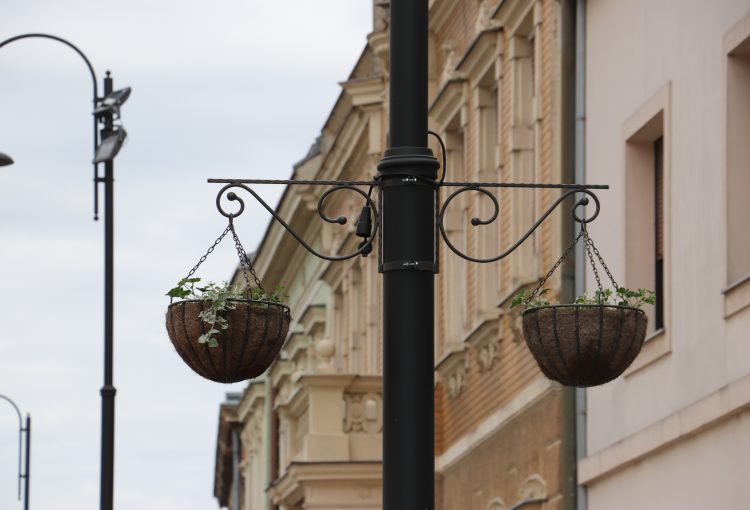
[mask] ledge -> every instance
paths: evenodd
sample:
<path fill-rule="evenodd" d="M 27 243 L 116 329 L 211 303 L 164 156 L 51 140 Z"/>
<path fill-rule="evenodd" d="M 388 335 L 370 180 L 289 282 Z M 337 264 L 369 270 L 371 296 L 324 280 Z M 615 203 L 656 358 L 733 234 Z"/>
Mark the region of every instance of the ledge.
<path fill-rule="evenodd" d="M 679 441 L 687 439 L 714 425 L 719 422 L 750 408 L 750 374 L 723 387 L 719 390 L 626 438 L 578 462 L 578 480 L 583 485 L 589 485 L 662 450 Z"/>
<path fill-rule="evenodd" d="M 730 285 L 722 291 L 724 298 L 724 304 L 725 308 L 724 317 L 729 318 L 734 315 L 750 306 L 750 273 L 746 276 Z"/>

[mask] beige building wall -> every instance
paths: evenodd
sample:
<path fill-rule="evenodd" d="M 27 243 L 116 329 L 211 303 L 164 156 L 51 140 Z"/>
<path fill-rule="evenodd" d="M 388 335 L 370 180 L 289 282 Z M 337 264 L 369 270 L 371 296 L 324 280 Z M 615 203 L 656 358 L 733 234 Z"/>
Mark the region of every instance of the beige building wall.
<path fill-rule="evenodd" d="M 647 509 L 748 508 L 744 488 L 750 478 L 746 456 L 750 447 L 750 305 L 750 240 L 748 198 L 750 194 L 750 99 L 750 3 L 746 0 L 699 1 L 595 0 L 587 1 L 586 46 L 586 172 L 588 182 L 609 184 L 612 190 L 600 193 L 602 212 L 589 229 L 613 272 L 625 286 L 654 288 L 656 238 L 662 237 L 664 261 L 664 327 L 654 330 L 655 314 L 650 312 L 651 332 L 638 359 L 624 376 L 607 385 L 587 390 L 587 457 L 579 463 L 579 481 L 587 487 L 590 509 L 643 508 Z M 655 141 L 663 139 L 663 185 L 654 184 Z M 663 229 L 659 235 L 654 231 L 656 189 L 662 185 Z M 589 274 L 588 289 L 595 287 Z"/>

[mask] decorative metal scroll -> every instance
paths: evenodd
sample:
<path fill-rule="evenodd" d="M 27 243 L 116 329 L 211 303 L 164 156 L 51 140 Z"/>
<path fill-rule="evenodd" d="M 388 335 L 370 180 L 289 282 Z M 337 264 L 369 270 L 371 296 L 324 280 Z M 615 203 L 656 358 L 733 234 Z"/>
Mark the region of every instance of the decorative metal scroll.
<path fill-rule="evenodd" d="M 564 200 L 579 193 L 586 195 L 574 203 L 571 212 L 574 220 L 583 225 L 593 221 L 600 213 L 600 201 L 591 189 L 608 189 L 608 185 L 508 183 L 476 182 L 453 182 L 435 181 L 418 178 L 434 186 L 436 193 L 435 233 L 436 239 L 435 267 L 438 265 L 438 232 L 450 250 L 464 259 L 479 263 L 488 263 L 500 260 L 509 255 L 525 241 Z M 209 183 L 226 184 L 219 191 L 216 198 L 216 206 L 220 213 L 227 218 L 237 218 L 244 212 L 245 202 L 234 190 L 245 190 L 266 209 L 272 217 L 310 253 L 320 258 L 331 261 L 348 260 L 358 255 L 367 256 L 372 250 L 372 242 L 380 229 L 381 219 L 382 189 L 381 180 L 365 181 L 304 180 L 231 179 L 208 179 Z M 497 220 L 500 209 L 498 199 L 487 188 L 554 189 L 568 190 L 559 197 L 552 204 L 516 242 L 496 256 L 485 258 L 473 257 L 459 250 L 450 240 L 445 230 L 444 219 L 449 206 L 461 193 L 478 192 L 491 200 L 494 210 L 490 217 L 485 219 L 475 217 L 470 220 L 471 226 L 483 226 L 492 224 Z M 348 219 L 343 216 L 331 217 L 324 212 L 326 200 L 336 191 L 349 190 L 363 196 L 365 205 L 369 210 L 363 209 L 362 214 L 373 214 L 374 218 L 363 232 L 358 224 L 357 234 L 365 239 L 355 251 L 342 255 L 324 254 L 312 247 L 251 188 L 250 184 L 272 184 L 326 186 L 331 187 L 320 195 L 317 204 L 317 215 L 327 223 L 345 225 Z M 576 212 L 578 208 L 589 204 L 589 197 L 594 201 L 595 209 L 592 214 L 580 216 Z M 437 191 L 442 187 L 457 188 L 440 205 Z M 237 210 L 229 211 L 222 204 L 223 199 L 240 204 Z M 378 191 L 377 205 L 370 195 L 375 187 Z M 382 246 L 379 246 L 378 257 L 382 268 Z M 367 193 L 358 187 L 369 187 Z"/>
<path fill-rule="evenodd" d="M 246 203 L 233 191 L 228 191 L 234 188 L 245 190 L 253 196 L 272 216 L 287 231 L 310 253 L 320 258 L 331 261 L 347 260 L 361 254 L 365 255 L 371 251 L 372 241 L 380 226 L 380 218 L 379 211 L 369 194 L 355 186 L 370 186 L 370 189 L 378 184 L 373 181 L 311 181 L 289 180 L 224 180 L 210 179 L 209 182 L 227 183 L 218 193 L 216 200 L 216 206 L 220 213 L 227 218 L 240 216 L 244 211 Z M 347 218 L 343 216 L 333 218 L 326 215 L 324 211 L 324 205 L 328 197 L 335 192 L 343 190 L 351 190 L 361 195 L 374 213 L 375 220 L 364 242 L 353 252 L 345 255 L 328 255 L 321 253 L 311 246 L 280 217 L 253 189 L 245 184 L 285 184 L 333 186 L 322 194 L 318 200 L 317 211 L 320 218 L 327 223 L 343 225 L 347 224 Z M 224 195 L 227 200 L 236 202 L 240 205 L 238 210 L 231 212 L 224 209 L 221 202 Z"/>

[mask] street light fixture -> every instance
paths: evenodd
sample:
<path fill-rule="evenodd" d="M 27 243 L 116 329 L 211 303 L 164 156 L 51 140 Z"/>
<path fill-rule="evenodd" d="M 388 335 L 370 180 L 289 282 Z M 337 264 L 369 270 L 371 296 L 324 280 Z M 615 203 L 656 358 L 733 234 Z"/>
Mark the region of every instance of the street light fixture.
<path fill-rule="evenodd" d="M 93 90 L 93 106 L 94 156 L 93 161 L 94 179 L 94 219 L 98 221 L 98 198 L 99 184 L 104 183 L 104 376 L 104 383 L 100 391 L 102 399 L 102 415 L 100 499 L 100 510 L 112 510 L 114 493 L 114 402 L 116 390 L 113 384 L 113 242 L 114 236 L 113 207 L 114 161 L 127 136 L 123 127 L 114 123 L 120 120 L 120 107 L 128 98 L 131 91 L 130 87 L 114 91 L 112 78 L 108 70 L 103 81 L 105 97 L 99 97 L 96 74 L 89 60 L 81 50 L 67 40 L 54 35 L 39 33 L 30 33 L 15 36 L 0 42 L 0 48 L 14 41 L 30 38 L 43 38 L 57 41 L 73 49 L 84 61 L 92 78 Z M 0 153 L 0 166 L 12 164 L 13 160 L 7 155 Z M 99 174 L 99 163 L 104 163 L 104 175 Z"/>
<path fill-rule="evenodd" d="M 31 429 L 31 419 L 29 414 L 26 415 L 26 427 L 23 426 L 23 421 L 20 410 L 14 402 L 7 396 L 0 395 L 0 398 L 10 403 L 17 413 L 19 421 L 19 440 L 18 463 L 18 499 L 21 500 L 21 480 L 24 479 L 24 510 L 29 510 L 30 471 L 30 451 Z M 23 447 L 22 439 L 24 432 L 26 436 L 25 441 L 25 450 Z M 22 473 L 22 457 L 26 460 L 24 470 Z M 22 450 L 26 453 L 22 455 Z"/>

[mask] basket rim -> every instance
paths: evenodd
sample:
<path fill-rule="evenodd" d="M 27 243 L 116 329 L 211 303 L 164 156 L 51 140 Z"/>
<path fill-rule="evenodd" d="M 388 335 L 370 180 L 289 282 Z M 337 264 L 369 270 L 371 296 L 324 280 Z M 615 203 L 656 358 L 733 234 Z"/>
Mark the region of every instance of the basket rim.
<path fill-rule="evenodd" d="M 237 299 L 233 298 L 226 300 L 240 303 L 255 304 L 259 304 L 267 306 L 273 306 L 278 307 L 284 309 L 290 314 L 290 308 L 286 305 L 279 303 L 247 299 Z M 178 301 L 173 302 L 168 305 L 168 309 L 175 305 L 192 302 L 195 303 L 200 303 L 214 301 L 209 299 L 181 299 Z"/>
<path fill-rule="evenodd" d="M 577 304 L 574 303 L 570 304 L 558 304 L 539 306 L 526 308 L 521 315 L 524 316 L 528 313 L 534 313 L 540 311 L 538 310 L 553 308 L 609 308 L 618 309 L 633 310 L 642 313 L 645 317 L 645 312 L 643 309 L 630 306 L 626 306 L 607 304 Z"/>

